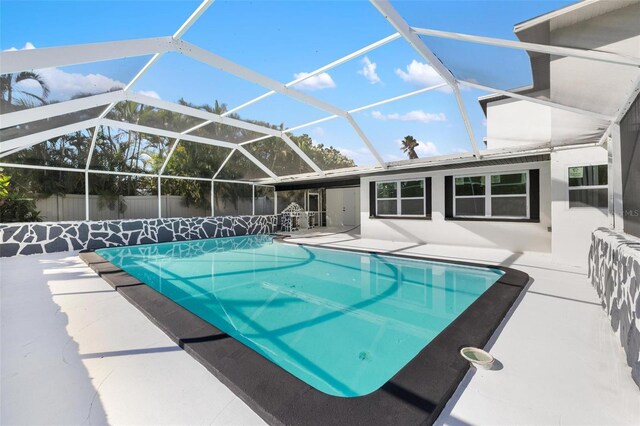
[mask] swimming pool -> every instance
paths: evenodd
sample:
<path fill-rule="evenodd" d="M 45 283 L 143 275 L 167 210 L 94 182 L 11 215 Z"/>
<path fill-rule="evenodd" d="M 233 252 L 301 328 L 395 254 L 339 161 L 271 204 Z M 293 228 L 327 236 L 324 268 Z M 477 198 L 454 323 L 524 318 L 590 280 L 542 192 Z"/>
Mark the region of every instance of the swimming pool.
<path fill-rule="evenodd" d="M 238 237 L 102 249 L 95 251 L 104 258 L 188 310 L 222 330 L 313 387 L 330 395 L 348 397 L 367 395 L 382 386 L 504 274 L 501 270 L 489 268 L 462 266 L 452 264 L 281 243 L 267 236 Z"/>

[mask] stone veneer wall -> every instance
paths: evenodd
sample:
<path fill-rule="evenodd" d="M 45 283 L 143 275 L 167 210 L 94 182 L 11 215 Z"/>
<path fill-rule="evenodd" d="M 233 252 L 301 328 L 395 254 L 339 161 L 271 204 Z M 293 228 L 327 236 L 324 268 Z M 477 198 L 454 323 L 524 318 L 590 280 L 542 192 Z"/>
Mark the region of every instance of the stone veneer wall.
<path fill-rule="evenodd" d="M 235 216 L 147 219 L 80 222 L 0 224 L 0 257 L 4 257 L 85 249 L 95 249 L 104 247 L 188 240 L 271 233 L 276 232 L 277 222 L 277 215 L 266 216 Z"/>
<path fill-rule="evenodd" d="M 633 378 L 640 388 L 640 239 L 639 239 L 604 228 L 599 228 L 592 233 L 592 241 L 589 256 L 589 276 L 601 300 L 603 307 L 610 318 L 612 327 L 619 337 L 627 356 L 627 363 L 631 366 Z"/>

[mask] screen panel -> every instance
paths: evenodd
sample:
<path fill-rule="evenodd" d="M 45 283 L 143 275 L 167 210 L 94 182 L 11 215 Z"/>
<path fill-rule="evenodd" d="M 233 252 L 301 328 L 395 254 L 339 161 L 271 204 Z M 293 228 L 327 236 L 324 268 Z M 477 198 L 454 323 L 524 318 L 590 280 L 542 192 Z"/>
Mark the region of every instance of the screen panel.
<path fill-rule="evenodd" d="M 292 138 L 322 170 L 334 170 L 359 166 L 369 166 L 377 164 L 373 155 L 351 125 L 343 117 L 334 119 L 296 130 L 288 133 Z"/>
<path fill-rule="evenodd" d="M 8 195 L 0 207 L 0 223 L 17 222 L 50 221 L 73 221 L 85 219 L 85 205 L 84 201 L 85 185 L 85 174 L 81 172 L 75 172 L 29 169 L 2 167 L 2 174 L 9 177 Z"/>
<path fill-rule="evenodd" d="M 147 177 L 123 176 L 109 174 L 89 173 L 89 220 L 108 220 L 154 218 L 158 217 L 157 186 L 157 178 Z"/>
<path fill-rule="evenodd" d="M 161 201 L 162 217 L 203 217 L 211 215 L 211 181 L 206 181 L 186 179 L 181 179 L 161 178 Z"/>
<path fill-rule="evenodd" d="M 27 148 L 5 156 L 0 159 L 2 162 L 26 165 L 47 166 L 61 167 L 83 169 L 85 168 L 87 160 L 93 133 L 93 129 L 86 129 L 81 131 L 68 134 L 39 143 Z"/>
<path fill-rule="evenodd" d="M 313 169 L 287 144 L 280 138 L 274 137 L 245 145 L 243 147 L 274 173 L 279 176 L 295 175 L 305 173 L 314 173 Z"/>
<path fill-rule="evenodd" d="M 265 178 L 269 178 L 269 175 L 250 160 L 245 155 L 239 151 L 234 151 L 217 176 L 218 179 L 235 180 L 242 180 L 251 181 Z"/>
<path fill-rule="evenodd" d="M 4 113 L 32 108 L 53 103 L 62 102 L 117 90 L 123 89 L 144 66 L 152 56 L 139 56 L 127 58 L 54 68 L 47 68 L 11 74 L 4 74 L 0 76 L 4 86 L 0 106 L 0 112 Z"/>
<path fill-rule="evenodd" d="M 168 175 L 194 177 L 212 179 L 232 149 L 194 142 L 186 140 L 180 140 L 177 146 L 168 161 L 163 174 Z"/>
<path fill-rule="evenodd" d="M 168 152 L 171 140 L 165 137 L 141 133 L 105 126 L 100 126 L 90 164 L 90 169 L 97 170 L 138 173 L 156 173 L 161 167 Z"/>
<path fill-rule="evenodd" d="M 214 213 L 215 216 L 227 216 L 252 215 L 253 192 L 252 185 L 240 183 L 220 182 L 214 182 L 214 200 L 215 198 Z"/>

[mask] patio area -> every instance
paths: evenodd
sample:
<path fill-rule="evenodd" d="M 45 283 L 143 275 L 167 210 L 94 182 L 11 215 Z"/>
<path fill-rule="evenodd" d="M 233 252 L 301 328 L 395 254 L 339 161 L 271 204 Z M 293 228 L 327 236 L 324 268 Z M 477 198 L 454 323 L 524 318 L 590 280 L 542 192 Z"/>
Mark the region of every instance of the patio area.
<path fill-rule="evenodd" d="M 263 420 L 194 359 L 176 345 L 146 317 L 93 272 L 73 252 L 0 259 L 2 327 L 2 345 L 2 424 L 262 424 Z M 479 261 L 513 267 L 530 274 L 532 282 L 486 347 L 499 361 L 495 370 L 469 372 L 438 420 L 437 424 L 635 424 L 640 416 L 640 397 L 624 360 L 624 355 L 584 271 L 552 264 L 548 255 L 531 253 L 517 254 L 508 251 L 394 242 L 359 238 L 356 232 L 338 228 L 297 236 L 290 241 L 309 244 L 425 256 L 453 260 Z"/>

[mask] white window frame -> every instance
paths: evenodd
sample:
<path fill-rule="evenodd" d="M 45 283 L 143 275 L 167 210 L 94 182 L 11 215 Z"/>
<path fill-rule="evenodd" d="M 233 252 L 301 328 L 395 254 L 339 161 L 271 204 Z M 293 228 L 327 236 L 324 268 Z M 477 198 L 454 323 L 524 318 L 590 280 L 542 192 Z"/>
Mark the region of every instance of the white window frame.
<path fill-rule="evenodd" d="M 482 173 L 458 175 L 454 175 L 452 180 L 453 208 L 453 218 L 471 219 L 518 220 L 527 220 L 531 218 L 530 205 L 530 199 L 531 195 L 530 186 L 530 175 L 529 170 L 516 170 L 514 171 L 504 171 L 488 173 Z M 491 191 L 491 177 L 501 175 L 509 175 L 512 174 L 525 174 L 526 184 L 526 194 L 507 194 L 493 195 Z M 493 198 L 519 198 L 526 197 L 526 216 L 493 216 L 491 202 Z M 457 178 L 471 178 L 474 177 L 485 177 L 485 195 L 474 195 L 460 196 L 456 195 L 456 186 L 455 182 Z M 456 211 L 456 200 L 466 198 L 484 198 L 485 204 L 485 213 L 483 216 L 479 215 L 458 215 Z"/>
<path fill-rule="evenodd" d="M 426 182 L 424 177 L 418 178 L 395 180 L 375 181 L 375 202 L 376 212 L 375 217 L 387 218 L 423 218 L 427 217 L 426 206 Z M 423 185 L 423 195 L 420 197 L 402 197 L 401 192 L 401 183 L 408 182 L 414 182 L 416 181 L 421 181 Z M 423 200 L 423 214 L 419 215 L 411 214 L 402 214 L 402 210 L 401 206 L 403 200 L 419 200 L 419 199 Z M 393 182 L 396 186 L 396 197 L 388 198 L 378 198 L 378 187 L 382 184 L 388 184 Z M 383 201 L 387 201 L 396 200 L 396 214 L 378 214 L 378 200 Z"/>
<path fill-rule="evenodd" d="M 579 167 L 608 166 L 606 163 L 585 163 L 583 164 L 579 164 L 571 165 L 567 166 L 567 185 L 566 210 L 587 209 L 591 208 L 603 211 L 608 211 L 608 206 L 604 207 L 588 206 L 577 206 L 571 207 L 570 200 L 570 192 L 576 190 L 609 189 L 609 185 L 586 185 L 570 187 L 569 169 Z M 607 168 L 607 182 L 609 177 L 608 175 L 609 171 Z"/>

